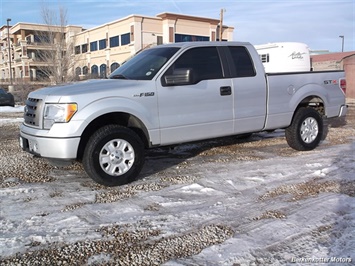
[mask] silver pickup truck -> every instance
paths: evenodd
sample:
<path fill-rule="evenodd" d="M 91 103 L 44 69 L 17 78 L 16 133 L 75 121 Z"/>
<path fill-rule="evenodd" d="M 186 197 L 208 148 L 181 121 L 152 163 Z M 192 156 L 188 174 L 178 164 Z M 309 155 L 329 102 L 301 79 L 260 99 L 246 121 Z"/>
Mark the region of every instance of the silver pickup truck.
<path fill-rule="evenodd" d="M 324 119 L 345 116 L 347 111 L 345 100 L 345 80 L 343 71 L 265 74 L 264 68 L 255 49 L 251 44 L 242 42 L 196 42 L 163 45 L 142 51 L 114 71 L 108 79 L 84 81 L 77 83 L 40 89 L 29 94 L 26 104 L 23 123 L 20 128 L 20 144 L 23 150 L 56 162 L 76 160 L 81 161 L 87 174 L 98 183 L 108 186 L 117 186 L 133 181 L 139 174 L 144 163 L 145 148 L 177 144 L 225 136 L 235 135 L 284 128 L 288 145 L 297 150 L 313 150 L 323 138 Z"/>

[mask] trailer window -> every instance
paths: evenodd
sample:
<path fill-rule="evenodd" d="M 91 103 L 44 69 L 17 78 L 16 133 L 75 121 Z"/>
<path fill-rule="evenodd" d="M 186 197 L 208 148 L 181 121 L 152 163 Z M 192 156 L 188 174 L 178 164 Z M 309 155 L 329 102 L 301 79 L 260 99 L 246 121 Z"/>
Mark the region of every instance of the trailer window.
<path fill-rule="evenodd" d="M 248 77 L 255 76 L 256 74 L 252 60 L 249 53 L 245 47 L 239 46 L 230 46 L 229 48 L 235 68 L 235 73 L 232 74 L 232 77 Z"/>
<path fill-rule="evenodd" d="M 268 63 L 270 61 L 269 58 L 270 60 L 269 54 L 260 54 L 260 58 L 263 64 L 264 63 Z"/>

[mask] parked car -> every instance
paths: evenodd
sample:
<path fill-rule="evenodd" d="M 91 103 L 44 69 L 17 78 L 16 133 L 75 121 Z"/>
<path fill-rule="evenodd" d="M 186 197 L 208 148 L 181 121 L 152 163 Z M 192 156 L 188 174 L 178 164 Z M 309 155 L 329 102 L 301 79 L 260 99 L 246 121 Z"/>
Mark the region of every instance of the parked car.
<path fill-rule="evenodd" d="M 10 93 L 6 92 L 4 89 L 0 88 L 0 106 L 10 106 L 14 107 L 15 105 L 14 96 Z"/>

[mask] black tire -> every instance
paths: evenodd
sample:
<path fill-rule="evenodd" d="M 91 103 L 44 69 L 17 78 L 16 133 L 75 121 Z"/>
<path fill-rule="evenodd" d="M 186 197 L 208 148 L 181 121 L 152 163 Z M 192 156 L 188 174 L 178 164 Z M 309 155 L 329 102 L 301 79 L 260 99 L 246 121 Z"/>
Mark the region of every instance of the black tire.
<path fill-rule="evenodd" d="M 139 174 L 144 164 L 144 144 L 137 134 L 131 129 L 117 125 L 107 125 L 97 130 L 90 138 L 85 149 L 83 157 L 83 165 L 86 172 L 94 181 L 105 186 L 117 186 L 126 184 L 135 180 Z"/>
<path fill-rule="evenodd" d="M 300 107 L 296 112 L 293 118 L 291 125 L 285 130 L 285 134 L 288 145 L 292 148 L 299 151 L 303 151 L 312 150 L 317 147 L 322 139 L 323 135 L 323 120 L 321 114 L 312 108 Z"/>

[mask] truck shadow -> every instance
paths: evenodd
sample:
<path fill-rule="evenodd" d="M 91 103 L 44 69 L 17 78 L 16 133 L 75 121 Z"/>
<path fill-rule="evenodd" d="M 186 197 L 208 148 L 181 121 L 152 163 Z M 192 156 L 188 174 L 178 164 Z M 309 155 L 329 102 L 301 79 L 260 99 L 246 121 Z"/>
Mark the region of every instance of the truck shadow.
<path fill-rule="evenodd" d="M 189 169 L 184 170 L 183 164 L 187 164 L 187 162 L 192 162 L 196 164 L 208 162 L 212 162 L 236 160 L 261 160 L 260 155 L 256 153 L 259 146 L 269 146 L 268 142 L 272 141 L 276 141 L 276 147 L 280 142 L 285 148 L 289 147 L 284 139 L 284 131 L 282 130 L 270 133 L 264 132 L 256 133 L 252 135 L 243 135 L 219 138 L 167 147 L 155 148 L 146 151 L 146 157 L 145 164 L 141 173 L 138 178 L 138 180 L 157 174 L 162 175 L 178 175 L 184 173 L 194 174 L 188 172 Z"/>

